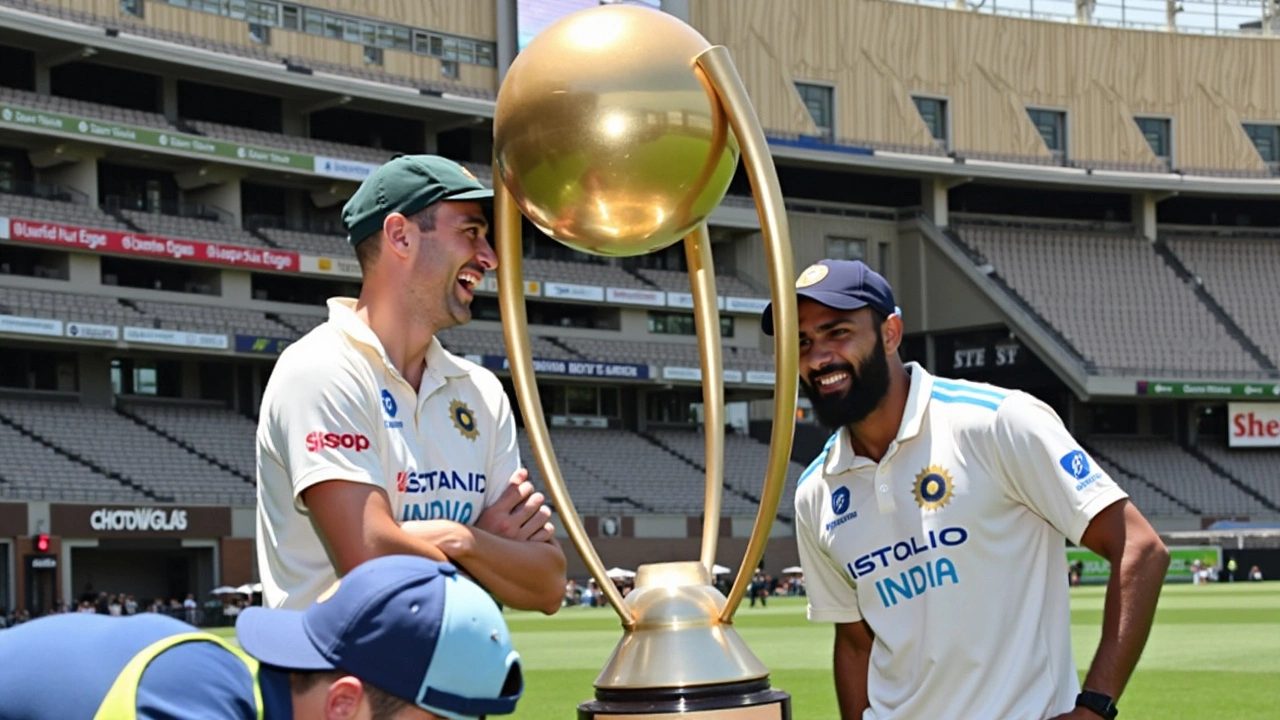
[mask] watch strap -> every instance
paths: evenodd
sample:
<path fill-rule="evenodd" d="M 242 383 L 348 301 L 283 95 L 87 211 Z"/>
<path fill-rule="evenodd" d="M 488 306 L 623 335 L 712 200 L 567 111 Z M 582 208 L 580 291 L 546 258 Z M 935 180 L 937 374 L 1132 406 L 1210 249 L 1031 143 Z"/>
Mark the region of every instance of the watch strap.
<path fill-rule="evenodd" d="M 1084 690 L 1077 695 L 1076 706 L 1085 708 L 1107 720 L 1114 720 L 1118 714 L 1118 709 L 1111 697 L 1104 694 L 1088 690 Z"/>

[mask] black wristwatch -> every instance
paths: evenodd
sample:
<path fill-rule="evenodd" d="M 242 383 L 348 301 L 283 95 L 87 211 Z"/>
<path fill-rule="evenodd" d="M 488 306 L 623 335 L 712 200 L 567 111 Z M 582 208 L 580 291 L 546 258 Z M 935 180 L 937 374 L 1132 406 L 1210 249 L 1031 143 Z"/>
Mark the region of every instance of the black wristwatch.
<path fill-rule="evenodd" d="M 1118 709 L 1111 697 L 1104 694 L 1084 689 L 1077 697 L 1075 706 L 1085 708 L 1107 720 L 1114 720 L 1118 714 Z"/>

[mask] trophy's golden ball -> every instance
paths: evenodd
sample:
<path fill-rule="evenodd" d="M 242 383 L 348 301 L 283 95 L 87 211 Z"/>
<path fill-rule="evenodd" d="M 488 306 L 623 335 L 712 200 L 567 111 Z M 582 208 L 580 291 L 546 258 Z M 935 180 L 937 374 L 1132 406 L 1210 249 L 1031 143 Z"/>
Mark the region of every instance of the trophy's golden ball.
<path fill-rule="evenodd" d="M 729 188 L 739 156 L 739 147 L 712 87 L 695 64 L 696 57 L 711 46 L 697 31 L 675 17 L 655 9 L 625 5 L 605 5 L 568 15 L 536 36 L 513 62 L 499 90 L 493 126 L 497 171 L 523 214 L 544 233 L 571 248 L 601 256 L 637 256 L 664 248 L 682 239 L 713 211 Z"/>

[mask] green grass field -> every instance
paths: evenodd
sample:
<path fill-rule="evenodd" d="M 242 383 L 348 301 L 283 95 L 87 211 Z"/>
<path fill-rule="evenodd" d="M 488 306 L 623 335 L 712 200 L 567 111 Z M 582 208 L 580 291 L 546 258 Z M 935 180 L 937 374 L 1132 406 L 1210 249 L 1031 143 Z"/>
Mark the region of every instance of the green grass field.
<path fill-rule="evenodd" d="M 1170 720 L 1274 720 L 1280 716 L 1280 582 L 1202 585 L 1169 585 L 1164 588 L 1154 628 L 1140 664 L 1120 704 L 1123 718 Z M 527 688 L 515 720 L 572 720 L 577 704 L 592 697 L 591 684 L 621 636 L 618 621 L 611 608 L 565 608 L 552 617 L 508 611 L 507 617 L 526 669 Z M 803 598 L 777 598 L 765 609 L 742 606 L 734 620 L 741 635 L 772 672 L 772 685 L 791 694 L 795 720 L 838 719 L 830 670 L 831 626 L 810 624 L 805 618 Z M 1077 664 L 1083 675 L 1100 635 L 1104 587 L 1085 587 L 1072 590 L 1073 647 Z"/>
<path fill-rule="evenodd" d="M 1143 657 L 1121 703 L 1122 717 L 1167 720 L 1274 720 L 1280 716 L 1280 582 L 1168 586 L 1164 589 L 1155 624 Z M 609 608 L 565 608 L 552 617 L 521 613 L 507 613 L 516 644 L 526 666 L 527 692 L 515 717 L 521 720 L 562 720 L 573 718 L 575 706 L 593 695 L 591 684 L 621 635 L 616 616 Z M 830 670 L 831 626 L 810 624 L 805 618 L 803 598 L 782 598 L 771 601 L 767 609 L 743 607 L 734 619 L 741 635 L 772 673 L 772 685 L 791 694 L 795 720 L 838 719 Z M 1072 590 L 1073 647 L 1082 675 L 1100 635 L 1104 587 L 1085 587 Z"/>

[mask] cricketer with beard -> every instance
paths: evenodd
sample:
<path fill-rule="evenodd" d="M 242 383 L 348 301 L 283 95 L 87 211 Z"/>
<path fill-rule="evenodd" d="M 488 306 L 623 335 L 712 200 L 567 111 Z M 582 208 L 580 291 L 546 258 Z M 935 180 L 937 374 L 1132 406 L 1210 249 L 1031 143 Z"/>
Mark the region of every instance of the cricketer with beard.
<path fill-rule="evenodd" d="M 887 280 L 861 262 L 825 260 L 806 268 L 797 281 L 801 386 L 821 423 L 836 432 L 799 480 L 795 500 L 797 541 L 807 587 L 809 620 L 836 625 L 832 669 L 843 720 L 970 719 L 1024 720 L 1116 718 L 1120 697 L 1145 646 L 1168 561 L 1167 548 L 1125 493 L 1074 439 L 1055 412 L 1041 400 L 1018 390 L 936 377 L 919 364 L 902 362 L 903 319 Z M 1065 541 L 1099 552 L 1111 565 L 1100 640 L 1081 689 L 1072 655 Z M 773 335 L 771 306 L 762 317 L 763 332 Z"/>

